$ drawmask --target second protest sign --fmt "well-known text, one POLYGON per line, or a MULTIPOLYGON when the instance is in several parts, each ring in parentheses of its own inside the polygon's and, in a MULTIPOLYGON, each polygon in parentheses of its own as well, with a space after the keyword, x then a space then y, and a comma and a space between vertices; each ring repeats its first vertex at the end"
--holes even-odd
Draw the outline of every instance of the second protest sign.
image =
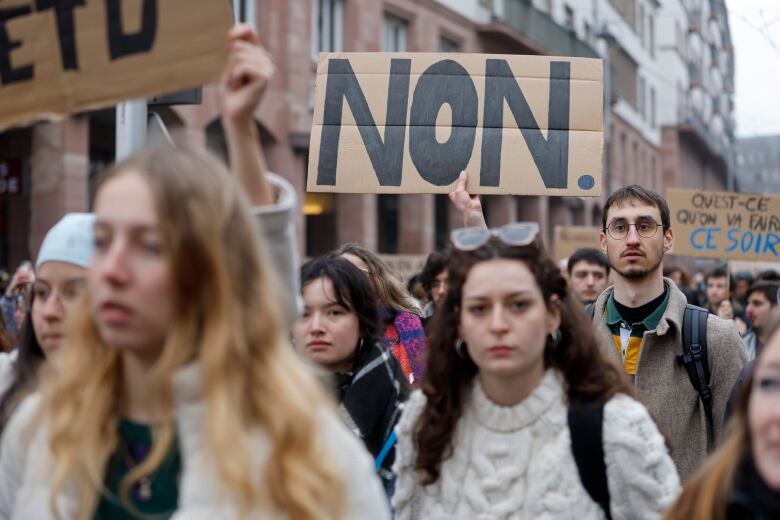
POLYGON ((780 197, 767 195, 670 189, 666 192, 671 214, 671 225, 675 235, 673 254, 707 258, 776 262, 780 257, 780 197))
POLYGON ((317 75, 316 98, 311 138, 308 191, 387 193, 441 193, 450 191, 462 170, 469 173, 468 190, 473 193, 597 196, 601 190, 603 135, 603 73, 601 59, 518 56, 414 53, 321 54, 317 75))

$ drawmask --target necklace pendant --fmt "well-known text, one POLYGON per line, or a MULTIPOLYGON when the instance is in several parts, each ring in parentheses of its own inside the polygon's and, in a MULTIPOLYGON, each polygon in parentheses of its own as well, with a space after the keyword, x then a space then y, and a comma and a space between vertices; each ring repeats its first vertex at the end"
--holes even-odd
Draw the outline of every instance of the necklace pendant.
POLYGON ((151 483, 149 477, 144 477, 139 481, 138 486, 138 494, 139 498, 143 501, 148 501, 152 496, 151 483))

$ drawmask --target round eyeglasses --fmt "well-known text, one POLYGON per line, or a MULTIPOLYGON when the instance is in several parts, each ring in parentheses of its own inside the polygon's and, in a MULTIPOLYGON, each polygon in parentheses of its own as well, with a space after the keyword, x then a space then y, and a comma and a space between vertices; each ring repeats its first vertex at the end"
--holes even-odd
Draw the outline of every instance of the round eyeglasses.
POLYGON ((661 228, 665 227, 651 219, 642 218, 635 223, 630 223, 621 219, 616 219, 609 223, 605 230, 613 239, 620 240, 626 238, 631 226, 635 228, 640 237, 647 238, 652 238, 656 234, 659 227, 661 228))

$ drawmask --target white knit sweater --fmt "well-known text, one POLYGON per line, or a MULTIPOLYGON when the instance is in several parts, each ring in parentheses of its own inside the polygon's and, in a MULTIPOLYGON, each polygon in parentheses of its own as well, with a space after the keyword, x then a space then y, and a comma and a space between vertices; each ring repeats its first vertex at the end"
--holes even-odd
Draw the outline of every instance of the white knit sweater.
MULTIPOLYGON (((510 407, 496 405, 486 396, 479 383, 474 383, 453 437, 453 456, 442 463, 440 478, 433 484, 423 487, 413 467, 416 456, 411 433, 425 403, 425 396, 419 390, 413 394, 398 425, 399 437, 394 468, 398 478, 393 502, 398 520, 421 519, 472 519, 476 520, 521 519, 604 519, 605 515, 599 505, 591 499, 581 482, 572 452, 562 380, 558 372, 550 368, 535 391, 520 404, 510 407)), ((626 395, 618 395, 605 404, 603 439, 613 519, 656 519, 678 497, 680 481, 663 439, 644 406, 626 395)))

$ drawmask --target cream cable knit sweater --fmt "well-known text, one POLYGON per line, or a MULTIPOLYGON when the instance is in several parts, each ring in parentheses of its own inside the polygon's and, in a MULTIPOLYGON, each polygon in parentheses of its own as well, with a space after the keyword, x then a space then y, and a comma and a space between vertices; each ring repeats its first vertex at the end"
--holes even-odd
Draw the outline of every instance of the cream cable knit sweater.
MULTIPOLYGON (((527 399, 513 407, 498 406, 489 400, 478 383, 474 384, 453 437, 454 453, 441 465, 441 476, 436 483, 423 488, 413 467, 416 456, 411 437, 415 423, 425 403, 425 396, 419 391, 414 392, 397 427, 399 436, 394 469, 398 478, 393 502, 398 520, 423 519, 472 519, 476 520, 521 519, 604 519, 605 515, 598 504, 591 499, 581 482, 572 452, 562 380, 558 372, 550 368, 540 384, 527 399)), ((613 519, 656 519, 678 497, 680 480, 660 434, 644 406, 626 395, 618 395, 605 405, 603 438, 613 519)))

